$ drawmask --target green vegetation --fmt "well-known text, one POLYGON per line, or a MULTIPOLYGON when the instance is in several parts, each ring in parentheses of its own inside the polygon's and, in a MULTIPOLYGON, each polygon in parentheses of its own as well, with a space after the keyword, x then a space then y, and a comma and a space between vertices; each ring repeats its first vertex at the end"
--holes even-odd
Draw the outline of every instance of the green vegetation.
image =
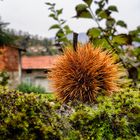
POLYGON ((71 33, 72 33, 72 31, 68 25, 66 24, 66 20, 62 19, 61 17, 63 10, 63 8, 59 9, 56 9, 55 5, 56 7, 56 4, 55 3, 51 3, 47 2, 46 5, 50 6, 49 7, 50 12, 49 17, 56 21, 56 24, 53 24, 49 29, 49 30, 56 29, 57 31, 55 38, 55 43, 59 45, 64 45, 64 43, 70 43, 69 39, 68 41, 68 37, 67 35, 71 33))
MULTIPOLYGON (((87 35, 89 38, 89 42, 94 44, 95 47, 101 47, 104 49, 110 50, 115 53, 116 57, 118 57, 118 60, 128 72, 128 77, 132 79, 133 79, 133 81, 132 86, 136 86, 138 81, 140 80, 138 74, 139 76, 140 66, 139 60, 140 52, 139 50, 140 46, 140 27, 138 26, 135 30, 129 31, 126 32, 128 33, 120 33, 119 28, 127 29, 127 23, 126 23, 120 19, 120 20, 115 19, 113 16, 114 13, 119 13, 118 8, 114 5, 109 5, 109 0, 98 0, 100 1, 94 0, 80 0, 83 2, 75 6, 76 16, 75 14, 74 18, 81 19, 85 19, 94 20, 92 21, 96 23, 96 27, 95 25, 91 28, 86 31, 85 31, 87 35), (129 48, 129 46, 133 46, 131 50, 127 48, 129 48), (93 8, 93 4, 95 8, 93 8)), ((55 10, 55 3, 45 3, 49 6, 50 14, 49 16, 59 23, 59 16, 62 15, 63 9, 61 9, 55 10)), ((61 33, 59 35, 59 31, 61 31, 65 30, 65 25, 64 27, 59 25, 60 24, 55 24, 50 27, 50 29, 58 29, 58 31, 56 34, 56 38, 59 38, 59 36, 62 38, 67 38, 67 39, 63 40, 60 40, 61 44, 65 44, 69 41, 66 35, 67 34, 61 33)), ((67 25, 66 25, 69 30, 70 30, 69 26, 67 25)), ((65 21, 64 18, 63 21, 65 21)))
MULTIPOLYGON (((74 52, 74 56, 69 55, 70 60, 68 62, 70 67, 63 67, 57 66, 60 68, 57 72, 57 85, 56 87, 63 96, 61 97, 63 102, 68 96, 68 92, 72 100, 67 99, 67 104, 63 103, 63 104, 58 101, 53 94, 41 94, 46 92, 42 87, 29 84, 23 83, 16 88, 19 90, 10 90, 5 86, 9 77, 5 72, 0 72, 0 140, 69 140, 140 140, 140 92, 139 88, 140 72, 140 27, 138 26, 135 30, 124 33, 118 33, 118 26, 127 30, 127 25, 124 21, 115 19, 112 13, 119 11, 115 5, 109 5, 109 0, 82 0, 83 3, 81 3, 75 6, 76 14, 74 18, 82 18, 91 19, 98 25, 88 29, 87 34, 89 37, 89 42, 93 44, 96 47, 100 46, 105 50, 111 50, 113 53, 117 61, 116 63, 120 62, 128 75, 127 78, 122 76, 120 80, 120 91, 115 91, 112 83, 106 80, 106 75, 100 75, 105 73, 104 66, 96 72, 93 71, 93 75, 88 75, 84 68, 89 67, 89 71, 94 64, 100 65, 100 61, 97 60, 97 63, 90 63, 89 54, 84 58, 85 52, 81 53, 80 57, 76 60, 76 52, 74 52), (78 101, 79 95, 85 93, 90 94, 90 90, 87 91, 87 86, 91 87, 91 81, 93 78, 95 73, 97 74, 93 85, 98 91, 94 90, 97 94, 94 102, 88 103, 84 100, 78 101), (79 90, 78 86, 74 87, 77 83, 72 86, 72 90, 67 90, 73 81, 73 76, 77 72, 78 84, 82 85, 82 90, 79 90), (112 96, 104 96, 104 91, 98 89, 107 89, 112 92, 112 96), (68 77, 70 74, 70 82, 62 75, 68 77), (58 87, 61 81, 64 85, 60 88, 58 87), (85 88, 83 92, 83 82, 85 82, 85 88), (66 70, 70 72, 66 75, 64 74, 66 70), (79 64, 82 64, 83 69, 81 69, 79 64), (91 8, 94 3, 95 9, 91 8), (76 98, 72 98, 75 96, 74 89, 76 93, 76 98), (130 78, 130 83, 126 81, 130 78), (101 22, 106 24, 102 26, 101 22), (71 62, 75 62, 73 66, 71 62), (85 74, 85 78, 81 77, 85 74), (80 59, 80 63, 77 62, 80 59), (73 71, 70 71, 71 67, 73 71), (131 45, 132 47, 127 47, 131 45)), ((50 52, 44 54, 55 54, 55 50, 47 47, 53 43, 47 39, 41 40, 37 37, 32 37, 28 34, 16 33, 12 30, 5 29, 6 24, 0 20, 0 45, 12 45, 14 44, 21 47, 25 47, 35 45, 44 45, 50 52)), ((56 43, 61 44, 66 44, 69 42, 67 35, 72 32, 64 19, 60 18, 63 12, 63 9, 56 9, 55 4, 45 3, 49 6, 50 16, 58 23, 51 26, 50 29, 57 29, 56 38, 56 43)), ((107 66, 106 71, 110 73, 111 70, 107 66)), ((38 53, 37 55, 42 55, 42 53, 38 53)), ((87 53, 90 54, 91 50, 87 53)), ((109 65, 110 67, 110 62, 108 60, 109 65)), ((28 55, 32 55, 29 52, 28 55)), ((101 65, 105 63, 101 63, 101 65)))
POLYGON ((34 94, 24 94, 20 92, 14 91, 10 91, 6 88, 4 87, 0 87, 0 135, 0 139, 4 140, 5 139, 13 140, 14 139, 24 139, 22 140, 30 139, 34 139, 32 140, 38 139, 42 140, 45 139, 49 140, 50 139, 55 139, 57 140, 61 138, 63 125, 61 118, 55 113, 53 109, 50 105, 48 101, 42 99, 38 96, 34 94))
MULTIPOLYGON (((17 46, 22 49, 26 49, 26 52, 23 53, 26 55, 31 55, 29 56, 36 55, 51 55, 54 53, 51 50, 53 46, 52 40, 47 38, 41 38, 37 35, 32 35, 27 32, 19 31, 17 31, 13 29, 7 29, 7 28, 3 31, 7 34, 8 34, 13 37, 13 44, 17 46), (35 52, 31 49, 29 48, 34 47, 34 49, 38 49, 38 50, 39 51, 35 52), (42 50, 39 49, 38 48, 38 47, 42 47, 42 50)), ((55 49, 56 51, 56 48, 55 49)))
POLYGON ((40 93, 38 94, 37 95, 44 99, 47 99, 49 101, 55 101, 55 97, 53 93, 49 93, 45 94, 40 93))
POLYGON ((110 97, 106 97, 102 95, 98 95, 96 104, 85 104, 78 102, 69 102, 66 106, 66 104, 61 105, 59 102, 54 99, 50 102, 45 95, 41 96, 33 93, 31 94, 22 93, 14 90, 9 90, 5 87, 0 86, 0 91, 0 139, 30 139, 51 140, 49 139, 58 140, 76 140, 85 140, 92 139, 99 140, 103 139, 107 140, 120 139, 140 139, 140 93, 137 89, 133 89, 128 88, 121 90, 110 97))
POLYGON ((6 23, 1 20, 1 16, 0 19, 0 46, 7 45, 12 45, 14 41, 13 35, 12 37, 9 33, 8 34, 5 30, 5 27, 10 23, 6 23))
POLYGON ((80 104, 80 105, 76 107, 76 112, 70 116, 70 121, 73 127, 77 130, 81 132, 82 138, 87 140, 93 138, 91 139, 99 140, 103 139, 107 140, 111 140, 118 139, 116 140, 129 139, 140 139, 140 93, 138 90, 126 89, 124 90, 119 91, 121 92, 115 93, 112 97, 108 97, 100 96, 97 99, 97 104, 93 105, 86 105, 80 104))
POLYGON ((0 85, 5 86, 8 84, 9 76, 7 72, 6 71, 2 71, 1 73, 0 71, 0 85))
POLYGON ((36 93, 46 93, 44 88, 40 86, 34 86, 33 84, 25 83, 20 83, 22 84, 18 85, 17 90, 18 90, 24 93, 33 93, 31 92, 36 93))

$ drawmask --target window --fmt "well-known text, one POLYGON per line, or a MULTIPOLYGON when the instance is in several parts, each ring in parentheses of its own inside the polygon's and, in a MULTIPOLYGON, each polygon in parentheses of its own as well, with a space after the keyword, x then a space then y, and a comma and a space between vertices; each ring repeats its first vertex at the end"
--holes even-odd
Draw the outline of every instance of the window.
POLYGON ((27 71, 26 69, 26 73, 28 73, 28 74, 33 72, 31 71, 33 70, 28 69, 27 71))

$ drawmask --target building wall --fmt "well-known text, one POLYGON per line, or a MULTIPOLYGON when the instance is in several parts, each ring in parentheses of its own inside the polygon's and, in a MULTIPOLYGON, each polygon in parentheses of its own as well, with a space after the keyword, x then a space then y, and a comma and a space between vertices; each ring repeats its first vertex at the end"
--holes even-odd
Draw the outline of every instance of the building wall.
POLYGON ((16 71, 18 71, 18 56, 19 58, 18 53, 18 49, 16 48, 11 47, 7 46, 3 46, 5 47, 0 47, 0 71, 4 71, 3 70, 11 72, 16 71))
POLYGON ((14 88, 19 84, 18 68, 18 61, 19 57, 18 53, 18 49, 13 47, 7 46, 3 46, 1 47, 0 45, 0 72, 3 71, 9 72, 8 73, 10 78, 9 79, 8 84, 9 88, 13 89, 14 88))
POLYGON ((8 72, 10 79, 9 77, 8 86, 10 89, 14 89, 18 86, 16 85, 19 85, 20 81, 19 82, 18 72, 16 71, 12 71, 14 72, 8 72))
POLYGON ((45 88, 46 92, 52 92, 53 90, 51 88, 51 84, 49 80, 47 78, 47 73, 43 70, 22 70, 22 82, 24 82, 32 84, 36 86, 40 85, 41 87, 45 88))

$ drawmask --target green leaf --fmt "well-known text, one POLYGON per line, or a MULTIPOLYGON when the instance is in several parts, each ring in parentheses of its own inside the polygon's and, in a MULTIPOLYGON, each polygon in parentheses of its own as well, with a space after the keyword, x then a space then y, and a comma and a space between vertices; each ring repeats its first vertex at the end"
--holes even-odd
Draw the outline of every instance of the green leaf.
POLYGON ((122 20, 118 20, 116 24, 122 27, 127 28, 127 24, 123 21, 122 20))
POLYGON ((66 37, 62 37, 61 39, 60 37, 58 41, 63 42, 68 42, 68 39, 66 37))
POLYGON ((108 28, 112 28, 113 27, 115 23, 115 19, 114 18, 110 18, 106 20, 106 25, 108 28))
POLYGON ((103 10, 99 8, 98 9, 97 8, 95 12, 97 16, 98 14, 103 10))
POLYGON ((98 28, 92 28, 87 31, 87 35, 93 38, 96 38, 100 36, 101 32, 102 31, 98 28))
POLYGON ((116 6, 112 5, 108 7, 108 10, 116 12, 118 12, 118 10, 116 6))
POLYGON ((140 42, 140 28, 138 27, 137 29, 129 32, 129 34, 132 38, 132 40, 136 42, 140 42))
POLYGON ((96 38, 93 42, 93 44, 97 47, 101 46, 101 47, 105 48, 110 49, 110 45, 108 43, 105 38, 101 38, 101 39, 96 38))
POLYGON ((67 24, 66 26, 65 24, 64 28, 66 32, 66 34, 68 34, 72 33, 72 32, 67 24))
POLYGON ((54 15, 53 13, 48 16, 51 17, 55 20, 59 20, 58 19, 55 15, 55 13, 54 15))
POLYGON ((74 17, 81 18, 92 18, 92 16, 88 9, 87 5, 83 4, 80 4, 76 6, 76 11, 77 15, 74 17))
POLYGON ((58 24, 56 24, 52 25, 49 29, 49 30, 54 29, 59 29, 60 28, 58 24))
POLYGON ((60 29, 56 34, 57 37, 60 38, 65 36, 64 32, 62 32, 64 31, 60 29))
POLYGON ((83 11, 88 8, 87 5, 83 4, 78 4, 76 7, 76 11, 79 12, 83 11))
POLYGON ((55 6, 55 3, 46 2, 45 4, 49 6, 55 6))
POLYGON ((62 25, 66 23, 66 21, 62 19, 60 19, 60 24, 62 25))
POLYGON ((115 43, 119 45, 126 45, 131 43, 131 36, 126 34, 121 34, 114 36, 112 40, 112 43, 115 43))
POLYGON ((90 7, 91 5, 93 0, 82 0, 90 7))
POLYGON ((57 14, 58 15, 62 14, 63 10, 64 9, 58 9, 60 10, 56 10, 57 14))
POLYGON ((104 19, 108 18, 108 15, 106 11, 105 10, 101 10, 98 14, 99 17, 103 19, 106 18, 104 19))

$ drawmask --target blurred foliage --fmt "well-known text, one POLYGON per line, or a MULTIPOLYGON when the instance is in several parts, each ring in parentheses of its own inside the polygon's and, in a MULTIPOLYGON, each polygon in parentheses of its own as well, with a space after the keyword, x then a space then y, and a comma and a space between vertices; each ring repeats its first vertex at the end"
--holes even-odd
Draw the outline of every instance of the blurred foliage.
POLYGON ((0 85, 5 86, 8 84, 9 76, 7 72, 6 71, 2 71, 1 73, 0 71, 0 85))
POLYGON ((39 93, 36 95, 38 95, 42 98, 46 99, 51 102, 51 101, 55 101, 56 99, 53 93, 41 94, 43 93, 39 93))
POLYGON ((57 50, 55 47, 55 52, 53 49, 52 51, 53 45, 53 41, 50 39, 46 38, 42 38, 37 35, 32 35, 27 32, 20 31, 16 31, 13 29, 6 28, 8 27, 6 26, 10 23, 6 23, 1 20, 1 17, 0 19, 0 46, 7 45, 11 46, 15 46, 23 50, 28 50, 23 54, 30 55, 50 55, 57 54, 57 50), (29 50, 31 46, 37 47, 34 49, 38 49, 38 51, 36 53, 32 51, 29 51, 29 50), (42 46, 42 50, 39 50, 38 46, 42 46))
POLYGON ((1 17, 0 20, 0 46, 6 45, 10 45, 13 44, 14 40, 13 36, 12 36, 8 33, 5 31, 5 27, 10 23, 6 23, 1 20, 1 17))
MULTIPOLYGON (((12 36, 13 36, 14 40, 14 45, 15 45, 24 50, 25 50, 27 51, 23 53, 26 55, 52 55, 54 54, 52 50, 53 46, 53 41, 51 39, 39 37, 38 35, 32 35, 27 32, 20 31, 16 31, 13 29, 6 29, 5 31, 12 36)), ((57 52, 56 51, 58 50, 54 49, 56 50, 55 53, 56 54, 57 52)))
POLYGON ((97 99, 97 104, 91 105, 85 105, 78 103, 78 105, 76 105, 76 111, 70 117, 70 122, 74 128, 80 132, 81 132, 82 138, 82 139, 91 140, 91 139, 102 140, 102 139, 107 140, 118 139, 116 140, 129 139, 136 139, 136 140, 140 139, 140 92, 137 90, 126 89, 124 90, 119 91, 121 92, 116 93, 110 97, 99 96, 97 99))
POLYGON ((102 139, 107 140, 118 139, 116 140, 129 139, 133 139, 140 140, 140 91, 137 89, 128 88, 122 89, 118 92, 114 93, 111 97, 106 96, 106 97, 100 94, 97 98, 96 104, 85 104, 78 102, 70 102, 67 104, 61 104, 54 99, 48 100, 47 94, 40 94, 42 95, 32 93, 30 94, 22 93, 18 91, 10 90, 5 87, 0 86, 0 139, 10 139, 8 140, 17 139, 30 139, 34 140, 38 139, 43 140, 51 140, 49 139, 58 140, 76 140, 89 140, 94 139, 98 140, 102 139))
POLYGON ((5 87, 0 87, 0 139, 3 140, 7 140, 5 139, 12 140, 17 139, 24 140, 28 139, 37 140, 37 139, 42 140, 58 140, 62 139, 62 135, 67 138, 67 133, 62 133, 68 131, 67 127, 63 125, 64 120, 59 117, 55 112, 53 108, 48 101, 41 98, 41 97, 34 94, 24 94, 20 92, 16 91, 11 91, 9 90, 5 87))
POLYGON ((21 84, 17 86, 17 90, 18 90, 24 93, 46 93, 44 88, 40 86, 36 86, 32 84, 26 83, 21 83, 21 84))

